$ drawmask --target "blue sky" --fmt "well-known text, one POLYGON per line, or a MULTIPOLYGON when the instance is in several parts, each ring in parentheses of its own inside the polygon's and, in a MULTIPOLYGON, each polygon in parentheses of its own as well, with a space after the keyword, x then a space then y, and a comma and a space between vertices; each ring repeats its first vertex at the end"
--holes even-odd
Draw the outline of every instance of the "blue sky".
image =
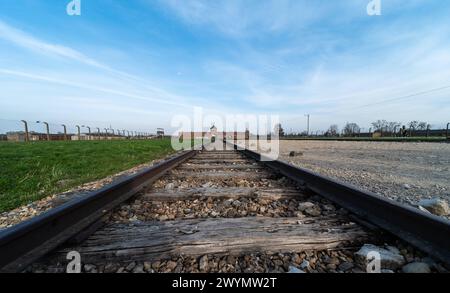
POLYGON ((0 119, 46 120, 53 123, 82 124, 105 127, 111 124, 117 129, 154 130, 158 127, 170 128, 171 117, 176 114, 192 115, 192 106, 203 106, 207 113, 278 114, 287 130, 301 131, 306 128, 305 113, 311 113, 311 130, 325 130, 331 124, 337 123, 342 127, 345 122, 355 122, 368 129, 372 121, 379 119, 400 121, 423 120, 442 127, 450 118, 450 2, 437 0, 382 0, 382 15, 369 17, 365 11, 369 0, 315 1, 289 0, 209 0, 81 0, 82 16, 67 16, 66 11, 67 0, 5 0, 0 2, 0 119), (436 89, 428 93, 410 96, 436 89))

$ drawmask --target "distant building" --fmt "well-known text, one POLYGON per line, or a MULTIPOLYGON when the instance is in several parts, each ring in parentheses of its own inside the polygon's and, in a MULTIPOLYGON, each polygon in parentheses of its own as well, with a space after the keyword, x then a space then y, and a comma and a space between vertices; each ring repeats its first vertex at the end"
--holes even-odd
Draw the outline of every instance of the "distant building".
POLYGON ((179 136, 185 139, 200 139, 217 140, 224 139, 224 138, 228 140, 238 139, 240 140, 247 139, 251 136, 248 130, 244 132, 218 132, 217 128, 214 124, 207 132, 183 132, 179 133, 179 136))
POLYGON ((157 131, 157 137, 163 137, 165 136, 165 132, 163 128, 158 128, 157 131))
MULTIPOLYGON (((22 142, 26 141, 26 136, 25 132, 9 132, 6 134, 8 142, 9 141, 18 142, 22 142)), ((35 139, 33 140, 39 140, 34 137, 33 136, 34 135, 30 133, 29 136, 30 140, 32 140, 32 137, 35 139)))
MULTIPOLYGON (((19 142, 25 142, 26 140, 26 136, 25 132, 21 131, 17 131, 19 132, 8 132, 6 135, 8 141, 19 142)), ((33 132, 29 132, 29 140, 32 141, 45 141, 48 139, 47 134, 33 132)), ((55 141, 61 140, 65 140, 65 138, 64 134, 50 134, 50 140, 55 141)), ((68 139, 70 139, 70 136, 68 136, 68 139)))

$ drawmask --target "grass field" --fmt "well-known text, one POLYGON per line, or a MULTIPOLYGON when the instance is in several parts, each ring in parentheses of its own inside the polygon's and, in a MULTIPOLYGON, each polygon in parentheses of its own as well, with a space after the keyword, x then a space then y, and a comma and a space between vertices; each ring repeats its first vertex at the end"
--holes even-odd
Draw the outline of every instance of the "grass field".
POLYGON ((64 191, 90 181, 97 180, 131 168, 135 166, 167 155, 173 152, 169 138, 163 140, 108 141, 35 142, 29 143, 20 143, 4 142, 0 143, 0 212, 4 212, 55 193, 64 191))

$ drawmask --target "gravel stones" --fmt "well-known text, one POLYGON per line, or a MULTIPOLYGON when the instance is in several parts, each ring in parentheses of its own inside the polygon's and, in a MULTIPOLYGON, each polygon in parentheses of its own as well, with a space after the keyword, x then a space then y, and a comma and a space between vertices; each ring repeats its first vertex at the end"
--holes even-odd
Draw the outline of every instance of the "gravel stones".
MULTIPOLYGON (((341 264, 352 261, 352 256, 354 252, 346 250, 339 251, 319 251, 279 253, 272 254, 268 253, 249 253, 237 255, 228 255, 224 256, 216 255, 204 255, 200 257, 193 257, 181 255, 175 255, 171 258, 152 261, 124 263, 109 263, 84 266, 83 272, 88 273, 289 273, 324 273, 345 272, 339 268, 341 264), (335 267, 329 266, 328 268, 326 261, 337 259, 335 267)), ((64 264, 57 263, 53 264, 49 263, 45 265, 34 264, 29 269, 30 272, 64 272, 64 264)))
MULTIPOLYGON (((247 253, 239 255, 209 255, 197 256, 171 255, 167 258, 142 262, 106 264, 85 268, 86 272, 154 273, 194 273, 198 272, 225 273, 261 273, 265 272, 280 273, 325 273, 348 272, 364 272, 367 262, 366 257, 368 251, 376 250, 380 253, 383 270, 399 271, 403 270, 425 270, 423 265, 417 265, 403 266, 407 263, 419 262, 421 258, 407 250, 404 252, 390 246, 378 247, 374 245, 366 245, 359 251, 353 248, 336 247, 333 251, 286 252, 280 253, 262 252, 247 253)), ((116 209, 110 216, 109 221, 116 223, 128 223, 133 224, 140 221, 170 221, 175 219, 256 217, 298 217, 298 225, 311 221, 320 220, 322 216, 327 217, 338 217, 339 221, 349 222, 347 213, 330 202, 316 195, 310 196, 306 194, 295 198, 275 200, 266 198, 246 197, 227 199, 202 196, 200 192, 194 195, 198 197, 187 200, 169 201, 153 201, 151 197, 137 196, 116 209)), ((171 193, 180 192, 187 188, 202 186, 206 188, 229 187, 275 187, 294 186, 288 179, 275 176, 267 179, 253 180, 229 178, 206 182, 192 178, 184 178, 178 179, 174 176, 168 176, 157 181, 153 186, 161 192, 171 193)), ((199 231, 197 227, 191 231, 175 231, 175 233, 194 234, 199 231)))
POLYGON ((213 218, 223 217, 226 218, 251 217, 265 216, 266 217, 296 217, 302 220, 322 216, 331 216, 336 215, 337 210, 332 203, 322 199, 318 202, 313 201, 311 198, 305 202, 301 199, 271 200, 254 198, 223 199, 204 197, 197 199, 167 202, 159 202, 148 200, 141 198, 121 206, 110 217, 110 221, 117 223, 122 221, 127 223, 134 222, 155 220, 162 221, 168 221, 176 219, 213 218))
MULTIPOLYGON (((435 197, 450 201, 450 167, 450 144, 440 143, 408 143, 386 142, 356 142, 334 141, 280 141, 280 159, 309 170, 343 181, 385 197, 415 207, 420 200, 435 197), (304 156, 294 157, 289 156, 290 152, 297 150, 304 152, 304 156)), ((448 213, 446 219, 450 218, 448 213)))

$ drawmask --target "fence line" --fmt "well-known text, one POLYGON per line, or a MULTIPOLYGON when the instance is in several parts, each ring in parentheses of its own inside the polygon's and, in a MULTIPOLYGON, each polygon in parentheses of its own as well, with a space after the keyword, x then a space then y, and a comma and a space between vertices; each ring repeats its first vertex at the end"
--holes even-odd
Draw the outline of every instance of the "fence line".
POLYGON ((86 125, 71 125, 50 123, 43 121, 37 121, 34 123, 25 120, 17 121, 19 120, 0 119, 0 141, 14 141, 18 142, 39 141, 69 141, 92 140, 114 140, 137 139, 151 139, 164 137, 164 129, 158 128, 156 134, 140 131, 134 131, 109 127, 93 127, 86 125))

